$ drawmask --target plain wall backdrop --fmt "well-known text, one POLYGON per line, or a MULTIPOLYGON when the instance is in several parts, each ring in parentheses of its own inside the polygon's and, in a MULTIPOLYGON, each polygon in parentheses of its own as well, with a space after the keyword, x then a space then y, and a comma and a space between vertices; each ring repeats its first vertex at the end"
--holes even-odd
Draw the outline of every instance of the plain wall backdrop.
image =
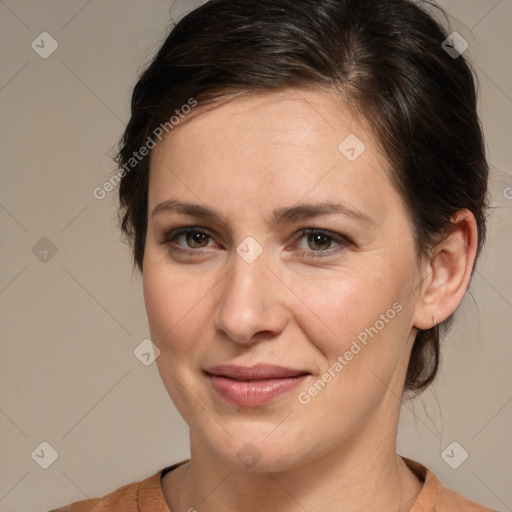
MULTIPOLYGON (((111 158, 129 115, 130 94, 139 74, 162 43, 175 19, 201 2, 152 0, 1 0, 0 5, 0 149, 1 173, 0 221, 2 229, 0 291, 2 329, 0 435, 2 447, 0 474, 0 511, 42 511, 80 499, 103 495, 125 484, 145 478, 165 466, 188 457, 188 429, 165 392, 155 365, 145 366, 132 353, 149 334, 139 272, 131 274, 129 249, 121 243, 116 221, 117 189, 98 201, 92 191, 107 181, 115 167, 111 158), (41 467, 57 456, 47 470, 41 467)), ((449 11, 451 26, 470 44, 464 55, 470 58, 480 82, 480 110, 492 173, 491 185, 492 201, 488 242, 450 334, 443 343, 441 370, 432 388, 413 401, 403 404, 399 438, 399 453, 418 460, 433 470, 445 485, 500 511, 512 510, 511 468, 512 390, 510 374, 512 310, 512 153, 511 0, 443 0, 440 4, 449 11), (441 455, 454 440, 470 455, 457 469, 451 468, 441 455)))

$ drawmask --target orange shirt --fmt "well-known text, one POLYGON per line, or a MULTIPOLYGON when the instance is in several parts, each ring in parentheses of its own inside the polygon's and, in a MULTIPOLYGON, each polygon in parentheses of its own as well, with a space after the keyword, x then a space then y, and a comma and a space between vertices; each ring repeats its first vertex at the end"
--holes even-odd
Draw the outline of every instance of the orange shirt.
MULTIPOLYGON (((133 483, 122 487, 104 497, 79 501, 48 512, 171 512, 165 500, 160 483, 162 476, 173 469, 188 461, 183 461, 160 471, 140 482, 133 483)), ((498 512, 494 510, 474 502, 455 492, 443 486, 434 473, 421 464, 405 457, 401 457, 424 484, 412 507, 409 512, 498 512)))

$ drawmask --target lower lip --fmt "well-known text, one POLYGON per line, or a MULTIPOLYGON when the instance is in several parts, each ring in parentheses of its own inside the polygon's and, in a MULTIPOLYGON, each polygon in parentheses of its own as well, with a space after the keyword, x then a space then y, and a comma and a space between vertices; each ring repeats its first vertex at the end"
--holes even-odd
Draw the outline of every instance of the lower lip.
POLYGON ((303 375, 295 377, 266 379, 246 381, 240 381, 221 376, 208 375, 211 383, 216 392, 225 400, 233 405, 249 407, 254 406, 264 405, 291 391, 299 385, 309 375, 303 375))

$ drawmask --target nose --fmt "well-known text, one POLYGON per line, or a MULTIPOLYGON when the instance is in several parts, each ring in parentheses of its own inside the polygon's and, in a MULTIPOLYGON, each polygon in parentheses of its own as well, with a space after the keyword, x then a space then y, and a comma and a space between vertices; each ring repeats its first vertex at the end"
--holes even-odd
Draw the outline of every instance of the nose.
POLYGON ((215 313, 214 320, 217 331, 223 332, 224 336, 236 343, 248 345, 278 337, 287 324, 290 314, 283 298, 286 287, 270 267, 264 251, 255 261, 248 263, 235 252, 233 258, 234 262, 222 281, 218 291, 220 298, 215 313))

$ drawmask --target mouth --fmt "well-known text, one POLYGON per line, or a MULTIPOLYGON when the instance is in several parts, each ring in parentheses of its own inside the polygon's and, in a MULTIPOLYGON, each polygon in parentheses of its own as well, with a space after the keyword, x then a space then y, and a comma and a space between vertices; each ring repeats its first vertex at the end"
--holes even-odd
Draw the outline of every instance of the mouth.
POLYGON ((245 407, 253 407, 269 403, 290 392, 302 382, 310 373, 306 371, 272 365, 259 364, 251 367, 247 367, 232 365, 221 365, 208 368, 205 372, 215 392, 224 400, 233 405, 245 407))

